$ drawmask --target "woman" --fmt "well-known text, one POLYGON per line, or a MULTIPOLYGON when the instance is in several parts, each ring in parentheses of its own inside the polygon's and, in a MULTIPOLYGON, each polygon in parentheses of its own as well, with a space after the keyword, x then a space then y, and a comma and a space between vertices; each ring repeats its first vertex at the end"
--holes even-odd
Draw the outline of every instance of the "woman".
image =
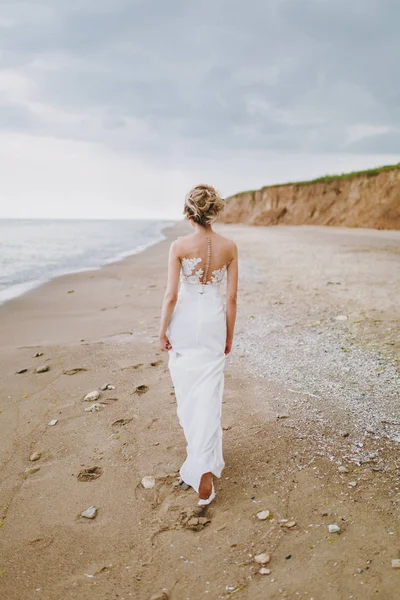
POLYGON ((169 350, 169 367, 176 394, 178 419, 184 431, 187 444, 187 457, 180 470, 181 480, 195 489, 199 496, 199 505, 209 504, 216 496, 212 476, 220 477, 224 467, 221 419, 225 359, 231 350, 235 324, 238 272, 238 257, 235 243, 213 231, 212 224, 224 207, 224 202, 212 186, 200 185, 193 188, 185 199, 184 214, 194 228, 193 233, 179 238, 170 245, 167 287, 163 303, 160 330, 160 343, 162 350, 169 350), (220 293, 220 286, 226 273, 227 277, 226 309, 220 293))

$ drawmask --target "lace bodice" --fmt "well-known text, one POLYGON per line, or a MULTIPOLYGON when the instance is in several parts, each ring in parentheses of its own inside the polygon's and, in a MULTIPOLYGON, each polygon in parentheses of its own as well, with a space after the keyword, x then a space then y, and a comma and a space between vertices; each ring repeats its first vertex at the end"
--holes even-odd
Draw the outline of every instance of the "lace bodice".
MULTIPOLYGON (((198 264, 202 262, 202 258, 185 258, 181 259, 181 274, 180 278, 181 282, 193 284, 201 284, 204 271, 202 267, 196 268, 198 264)), ((211 273, 211 279, 204 284, 206 285, 217 285, 222 282, 228 265, 226 264, 219 269, 213 270, 211 273)))

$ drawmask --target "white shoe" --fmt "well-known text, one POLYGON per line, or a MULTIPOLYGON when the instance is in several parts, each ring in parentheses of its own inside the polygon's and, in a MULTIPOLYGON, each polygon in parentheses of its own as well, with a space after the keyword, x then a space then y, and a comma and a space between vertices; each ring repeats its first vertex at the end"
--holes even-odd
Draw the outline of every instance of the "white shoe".
POLYGON ((213 501, 216 496, 216 491, 215 493, 214 484, 212 480, 212 490, 209 497, 205 499, 199 499, 198 504, 200 506, 204 506, 209 504, 213 501))

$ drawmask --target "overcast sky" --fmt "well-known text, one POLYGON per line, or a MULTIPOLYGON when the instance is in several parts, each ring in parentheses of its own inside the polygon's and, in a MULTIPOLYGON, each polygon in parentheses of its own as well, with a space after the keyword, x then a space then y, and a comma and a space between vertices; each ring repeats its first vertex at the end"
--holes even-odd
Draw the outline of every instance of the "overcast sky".
POLYGON ((205 182, 216 186, 223 196, 268 184, 305 179, 315 176, 400 162, 400 2, 396 0, 30 0, 0 0, 0 216, 41 217, 181 217, 184 194, 192 185, 205 182))

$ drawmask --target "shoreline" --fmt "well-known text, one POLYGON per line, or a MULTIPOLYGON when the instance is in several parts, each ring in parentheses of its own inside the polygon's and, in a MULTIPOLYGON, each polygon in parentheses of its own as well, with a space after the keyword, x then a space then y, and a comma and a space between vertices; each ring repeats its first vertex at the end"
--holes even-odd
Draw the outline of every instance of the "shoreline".
MULTIPOLYGON (((145 251, 148 248, 163 241, 167 236, 165 232, 170 228, 175 226, 180 222, 175 220, 167 221, 161 228, 157 238, 147 243, 142 244, 133 249, 118 253, 116 256, 111 257, 101 264, 97 266, 93 266, 76 269, 71 271, 59 272, 50 276, 46 279, 42 280, 35 280, 17 283, 10 286, 0 291, 0 306, 24 295, 60 277, 81 273, 98 270, 112 264, 117 263, 130 257, 145 251), (12 292, 15 288, 22 289, 18 292, 12 292)), ((11 220, 22 221, 17 219, 9 219, 11 220)), ((54 219, 49 219, 49 221, 54 221, 54 219)), ((70 221, 74 221, 72 218, 70 221)))
POLYGON ((222 419, 225 468, 216 485, 217 499, 198 516, 197 495, 177 486, 178 470, 185 457, 185 440, 177 420, 174 392, 168 371, 168 357, 158 346, 159 315, 166 281, 167 255, 170 240, 189 226, 183 221, 168 230, 166 239, 133 256, 94 271, 62 276, 0 307, 0 355, 2 383, 0 406, 0 595, 10 600, 76 600, 106 600, 115 596, 145 600, 167 588, 171 600, 203 595, 228 600, 234 592, 242 600, 318 598, 333 600, 397 599, 399 571, 390 565, 398 556, 399 524, 394 517, 398 500, 398 445, 384 434, 396 433, 396 424, 368 427, 361 408, 393 411, 392 421, 400 421, 398 403, 390 404, 396 384, 387 362, 399 360, 398 334, 399 318, 397 269, 400 238, 372 233, 368 237, 322 228, 216 226, 216 230, 235 240, 239 247, 240 269, 238 317, 233 352, 227 359, 222 419), (261 575, 253 556, 268 552, 270 575, 261 575), (99 393, 97 409, 83 398, 93 390, 99 393), (140 480, 151 474, 156 481, 153 489, 144 489, 140 480), (91 505, 97 510, 93 520, 80 516, 91 505), (271 515, 263 522, 256 514, 267 509, 271 515), (339 533, 329 533, 329 524, 338 524, 339 533), (371 353, 370 363, 359 361, 371 353))

